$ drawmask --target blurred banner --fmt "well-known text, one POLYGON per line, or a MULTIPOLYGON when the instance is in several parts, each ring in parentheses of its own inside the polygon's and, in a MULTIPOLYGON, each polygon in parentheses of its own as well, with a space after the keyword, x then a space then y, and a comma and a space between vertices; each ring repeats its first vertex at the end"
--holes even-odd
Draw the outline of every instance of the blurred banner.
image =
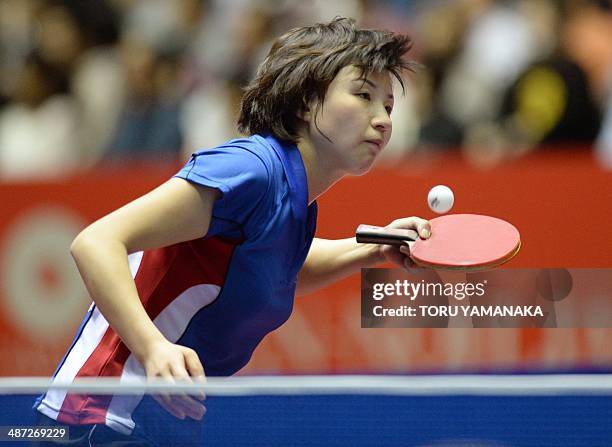
MULTIPOLYGON (((588 150, 538 152, 495 169, 481 170, 470 166, 454 153, 443 153, 398 164, 392 168, 380 166, 364 177, 347 178, 330 190, 320 201, 318 238, 350 237, 359 223, 385 225, 396 218, 417 215, 427 218, 434 217, 426 204, 427 191, 436 184, 450 185, 456 195, 453 213, 476 213, 499 217, 513 223, 522 233, 522 250, 507 268, 612 268, 612 173, 601 170, 588 150)), ((359 274, 351 278, 306 297, 296 297, 294 314, 285 325, 265 339, 242 374, 280 373, 425 372, 556 370, 612 370, 612 329, 556 329, 391 328, 361 329, 359 274)), ((60 181, 43 183, 0 184, 0 360, 0 375, 51 375, 77 330, 89 302, 68 250, 71 240, 85 225, 160 184, 179 168, 175 166, 130 165, 119 168, 102 168, 60 181)))

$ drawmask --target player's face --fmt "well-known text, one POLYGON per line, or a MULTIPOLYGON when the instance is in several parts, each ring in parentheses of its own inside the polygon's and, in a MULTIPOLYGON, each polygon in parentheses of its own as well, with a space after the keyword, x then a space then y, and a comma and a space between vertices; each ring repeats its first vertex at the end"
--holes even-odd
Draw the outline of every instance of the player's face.
POLYGON ((316 117, 311 117, 308 121, 311 138, 314 144, 324 157, 325 161, 330 164, 329 168, 348 174, 359 175, 367 172, 378 155, 388 143, 392 130, 391 111, 393 107, 393 94, 391 78, 389 72, 374 73, 364 79, 359 69, 353 66, 343 68, 329 85, 324 102, 316 117))

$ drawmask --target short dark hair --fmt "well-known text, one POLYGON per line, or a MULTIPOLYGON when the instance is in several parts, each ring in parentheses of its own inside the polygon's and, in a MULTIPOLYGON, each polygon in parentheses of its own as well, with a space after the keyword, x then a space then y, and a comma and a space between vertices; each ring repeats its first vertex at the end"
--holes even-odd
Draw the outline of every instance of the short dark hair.
POLYGON ((339 17, 329 22, 294 29, 279 37, 273 44, 266 58, 259 67, 255 78, 247 87, 243 94, 238 121, 238 129, 245 134, 261 134, 270 133, 283 140, 297 142, 299 127, 303 121, 299 118, 312 100, 319 100, 319 107, 323 103, 329 85, 342 68, 352 65, 361 70, 364 80, 373 72, 389 71, 398 81, 404 90, 402 71, 413 69, 414 63, 403 58, 413 45, 410 37, 388 31, 363 29, 357 28, 353 19, 339 17))

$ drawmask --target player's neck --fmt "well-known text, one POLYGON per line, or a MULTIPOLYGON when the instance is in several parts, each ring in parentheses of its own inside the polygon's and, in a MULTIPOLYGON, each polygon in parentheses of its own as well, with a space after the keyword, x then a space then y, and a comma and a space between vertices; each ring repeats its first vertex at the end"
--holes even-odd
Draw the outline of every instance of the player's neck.
POLYGON ((320 196, 334 184, 342 178, 345 174, 336 169, 329 169, 334 165, 322 156, 322 151, 317 150, 315 146, 309 138, 301 138, 298 142, 297 146, 302 158, 306 171, 309 195, 308 202, 310 204, 320 196))

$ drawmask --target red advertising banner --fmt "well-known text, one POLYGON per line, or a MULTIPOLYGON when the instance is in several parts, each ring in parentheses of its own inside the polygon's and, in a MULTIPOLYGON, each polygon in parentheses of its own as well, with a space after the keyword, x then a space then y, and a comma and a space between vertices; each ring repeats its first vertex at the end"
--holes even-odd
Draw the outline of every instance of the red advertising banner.
MULTIPOLYGON (((366 176, 342 180, 321 198, 317 236, 325 238, 349 237, 360 223, 384 225, 399 217, 417 215, 427 218, 435 217, 426 204, 427 191, 436 184, 450 185, 456 195, 453 213, 476 213, 499 217, 514 224, 521 231, 522 251, 508 264, 508 268, 612 268, 612 173, 601 170, 588 151, 546 151, 487 171, 468 166, 455 154, 423 158, 388 167, 378 167, 366 176)), ((361 328, 359 275, 354 276, 308 296, 296 298, 294 314, 285 325, 267 337, 241 374, 286 373, 504 371, 530 369, 562 370, 581 369, 612 369, 612 329, 587 329, 361 328)), ((89 301, 69 253, 70 242, 83 226, 158 185, 173 174, 177 168, 133 165, 118 168, 102 168, 56 182, 0 185, 0 375, 51 375, 76 332, 89 301)))

